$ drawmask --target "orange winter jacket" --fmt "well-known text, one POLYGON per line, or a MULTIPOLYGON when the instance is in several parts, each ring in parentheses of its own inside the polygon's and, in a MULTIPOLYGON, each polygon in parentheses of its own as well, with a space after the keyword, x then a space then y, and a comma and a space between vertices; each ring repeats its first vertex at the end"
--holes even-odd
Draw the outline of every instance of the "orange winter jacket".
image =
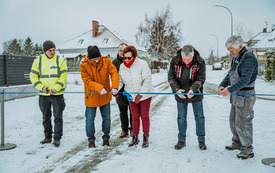
POLYGON ((84 88, 85 92, 98 92, 96 93, 85 93, 85 105, 88 107, 100 107, 109 103, 112 99, 112 95, 109 93, 101 95, 100 92, 104 87, 107 92, 110 92, 113 87, 114 88, 118 90, 119 82, 119 75, 116 68, 111 61, 107 56, 101 56, 101 58, 98 64, 95 63, 97 62, 92 61, 86 56, 84 60, 80 66, 81 76, 82 79, 84 83, 84 88), (110 80, 109 76, 111 76, 112 83, 112 88, 111 87, 110 84, 110 80))

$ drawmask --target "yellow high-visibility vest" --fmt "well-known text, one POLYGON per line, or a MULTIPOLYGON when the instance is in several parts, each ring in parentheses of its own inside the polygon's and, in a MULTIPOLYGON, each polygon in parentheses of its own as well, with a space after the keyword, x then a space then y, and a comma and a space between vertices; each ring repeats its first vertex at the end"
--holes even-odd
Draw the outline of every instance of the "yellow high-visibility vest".
MULTIPOLYGON (((57 93, 54 95, 60 95, 64 93, 65 89, 65 83, 67 78, 68 72, 66 63, 64 59, 65 58, 60 57, 56 55, 50 59, 44 54, 43 53, 40 57, 35 59, 32 65, 32 68, 30 74, 30 80, 37 90, 42 91, 43 87, 48 87, 50 91, 52 89, 56 89, 57 93)), ((51 94, 42 93, 38 93, 41 95, 49 96, 51 94)))

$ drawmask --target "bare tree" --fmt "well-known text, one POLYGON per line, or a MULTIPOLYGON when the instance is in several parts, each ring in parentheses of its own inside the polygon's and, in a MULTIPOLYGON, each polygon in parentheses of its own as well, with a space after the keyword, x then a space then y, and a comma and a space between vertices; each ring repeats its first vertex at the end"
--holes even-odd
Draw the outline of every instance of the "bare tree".
POLYGON ((153 56, 157 57, 159 61, 172 58, 180 48, 181 36, 182 38, 181 30, 180 28, 181 22, 177 22, 175 25, 172 20, 172 16, 169 5, 168 4, 166 10, 161 11, 160 14, 158 11, 152 18, 148 18, 147 13, 145 16, 145 23, 144 25, 141 23, 138 28, 138 32, 136 35, 136 40, 139 45, 144 46, 149 53, 153 54, 153 56))
POLYGON ((235 27, 235 31, 236 35, 238 35, 242 37, 244 41, 248 41, 249 40, 253 37, 253 33, 252 29, 248 29, 243 23, 238 23, 235 27))

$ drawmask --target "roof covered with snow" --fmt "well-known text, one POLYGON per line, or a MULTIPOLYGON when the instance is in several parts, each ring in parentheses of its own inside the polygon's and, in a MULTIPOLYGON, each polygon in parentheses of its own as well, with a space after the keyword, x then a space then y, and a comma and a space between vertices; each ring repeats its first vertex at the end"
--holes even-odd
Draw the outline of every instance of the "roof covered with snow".
POLYGON ((268 34, 267 36, 258 42, 253 46, 251 47, 256 49, 263 48, 275 48, 275 30, 269 33, 268 34))
POLYGON ((263 39, 271 33, 272 32, 261 32, 259 33, 249 40, 250 41, 259 41, 263 39))
POLYGON ((57 49, 61 50, 70 49, 85 49, 89 46, 93 45, 97 45, 100 49, 109 48, 118 48, 118 45, 122 43, 125 43, 129 45, 134 45, 138 50, 146 52, 146 50, 145 49, 134 44, 124 39, 122 36, 115 32, 110 31, 108 28, 103 25, 100 25, 99 28, 99 35, 95 37, 93 37, 93 31, 92 29, 72 39, 57 47, 57 49))

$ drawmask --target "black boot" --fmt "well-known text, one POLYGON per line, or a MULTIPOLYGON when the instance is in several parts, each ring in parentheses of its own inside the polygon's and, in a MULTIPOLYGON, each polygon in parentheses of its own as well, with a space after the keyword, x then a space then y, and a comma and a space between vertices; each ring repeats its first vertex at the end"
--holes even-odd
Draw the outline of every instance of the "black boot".
POLYGON ((138 135, 133 135, 133 137, 131 143, 127 146, 131 147, 138 144, 139 142, 138 135))
POLYGON ((178 150, 181 149, 186 146, 186 142, 181 141, 177 141, 179 142, 174 146, 174 149, 178 150))
POLYGON ((207 145, 206 147, 205 142, 201 141, 199 141, 199 148, 202 150, 207 150, 207 145))
POLYGON ((53 145, 56 147, 59 147, 60 145, 60 140, 58 140, 54 139, 53 145))
POLYGON ((145 135, 143 135, 143 141, 142 148, 147 148, 149 145, 149 136, 145 135))
POLYGON ((51 143, 52 141, 52 139, 48 139, 47 138, 43 139, 40 143, 42 144, 51 143))

